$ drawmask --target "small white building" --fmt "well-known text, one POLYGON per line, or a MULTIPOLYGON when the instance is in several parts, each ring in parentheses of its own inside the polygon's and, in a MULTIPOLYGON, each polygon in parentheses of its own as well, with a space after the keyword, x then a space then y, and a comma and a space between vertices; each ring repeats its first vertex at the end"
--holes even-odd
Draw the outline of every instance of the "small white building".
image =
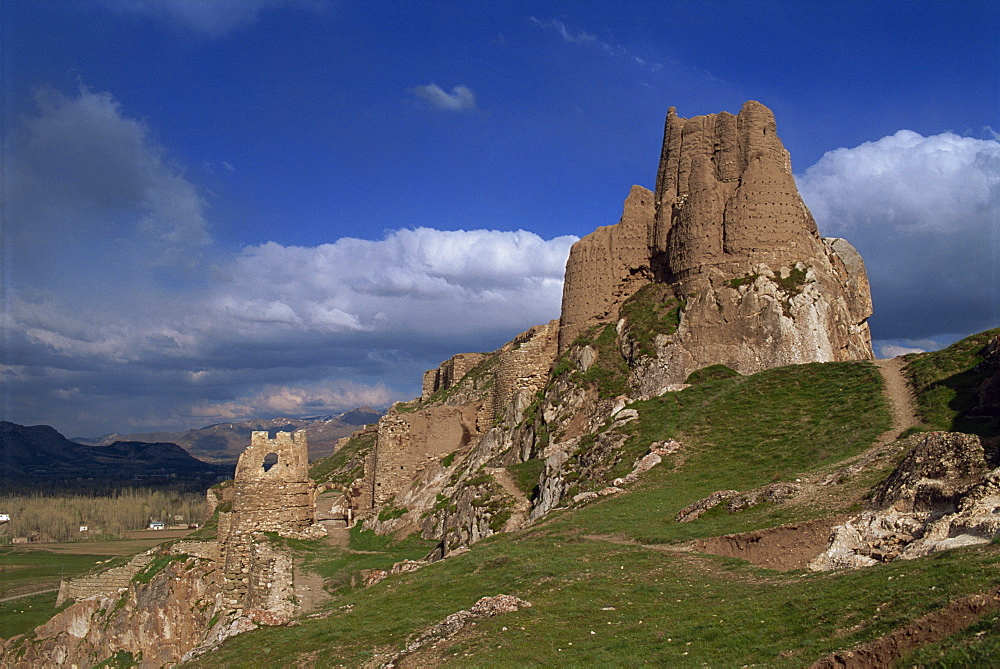
POLYGON ((9 514, 5 513, 0 513, 0 522, 9 522, 11 518, 9 514))
POLYGON ((79 531, 82 532, 86 532, 89 530, 89 526, 85 525, 80 525, 79 527, 79 531))
POLYGON ((151 521, 149 524, 149 529, 154 530, 165 530, 165 523, 161 521, 151 521))

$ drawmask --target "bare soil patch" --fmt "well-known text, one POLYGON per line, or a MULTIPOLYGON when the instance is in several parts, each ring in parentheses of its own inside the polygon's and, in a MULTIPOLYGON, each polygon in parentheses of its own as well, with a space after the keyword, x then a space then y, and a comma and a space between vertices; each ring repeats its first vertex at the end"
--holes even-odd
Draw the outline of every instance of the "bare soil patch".
POLYGON ((847 516, 843 515, 742 533, 714 537, 693 543, 693 550, 710 554, 744 559, 757 566, 783 571, 805 568, 809 561, 825 549, 829 540, 831 527, 846 520, 847 516))
POLYGON ((941 609, 925 616, 880 638, 846 651, 840 651, 823 658, 811 665, 811 669, 860 669, 892 666, 895 661, 925 645, 937 642, 969 626, 986 614, 1000 609, 1000 586, 989 591, 955 599, 941 609))

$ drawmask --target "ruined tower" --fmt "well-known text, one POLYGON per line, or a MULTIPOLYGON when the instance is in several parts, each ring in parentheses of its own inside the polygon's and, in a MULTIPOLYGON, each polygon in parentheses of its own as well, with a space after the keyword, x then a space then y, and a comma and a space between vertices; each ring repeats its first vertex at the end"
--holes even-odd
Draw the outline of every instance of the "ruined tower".
POLYGON ((230 510, 220 511, 219 526, 220 556, 223 562, 226 595, 231 605, 245 608, 273 606, 272 601, 282 589, 271 587, 276 582, 290 582, 292 569, 289 559, 256 538, 260 533, 273 532, 285 537, 306 538, 322 536, 326 533, 315 521, 314 487, 308 473, 308 449, 305 431, 279 432, 272 440, 266 431, 254 431, 251 435, 251 443, 239 458, 235 475, 230 510))
POLYGON ((814 219, 797 192, 789 156, 778 137, 773 113, 759 102, 748 101, 737 116, 726 112, 684 119, 672 108, 668 111, 655 194, 633 186, 619 224, 601 228, 574 244, 567 264, 559 340, 561 352, 588 326, 617 321, 621 304, 647 282, 659 282, 683 305, 676 333, 656 339, 656 355, 633 361, 631 387, 643 395, 683 381, 694 370, 721 362, 744 374, 786 364, 873 358, 867 320, 873 311, 863 259, 845 239, 821 239, 814 219))

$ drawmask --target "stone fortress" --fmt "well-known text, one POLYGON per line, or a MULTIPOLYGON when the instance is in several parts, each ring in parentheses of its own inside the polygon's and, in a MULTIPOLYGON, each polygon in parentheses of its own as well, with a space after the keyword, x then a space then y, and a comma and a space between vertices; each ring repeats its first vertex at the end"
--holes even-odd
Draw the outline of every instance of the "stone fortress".
POLYGON ((622 305, 642 287, 654 282, 684 304, 676 333, 656 338, 656 355, 630 360, 635 395, 650 396, 682 384, 691 372, 711 364, 724 364, 744 374, 786 364, 873 358, 867 321, 873 309, 862 258, 846 240, 820 238, 815 221, 797 191, 788 154, 777 135, 774 116, 766 106, 750 100, 736 116, 726 112, 685 119, 668 110, 655 192, 633 185, 618 224, 602 227, 573 244, 567 261, 560 318, 522 333, 494 353, 460 353, 424 374, 420 401, 396 406, 379 422, 374 446, 349 504, 359 512, 386 504, 449 453, 468 450, 496 424, 515 425, 545 383, 556 358, 569 350, 578 336, 599 325, 619 322, 622 305))

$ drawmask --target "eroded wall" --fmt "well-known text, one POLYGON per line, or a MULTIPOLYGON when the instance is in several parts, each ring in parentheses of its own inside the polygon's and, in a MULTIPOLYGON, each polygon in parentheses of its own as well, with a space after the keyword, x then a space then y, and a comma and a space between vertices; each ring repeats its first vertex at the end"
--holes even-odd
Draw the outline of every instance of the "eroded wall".
POLYGON ((582 332, 594 325, 618 321, 621 304, 650 279, 650 259, 649 238, 652 231, 655 211, 653 192, 639 186, 633 186, 624 203, 622 216, 618 224, 601 227, 573 244, 566 266, 558 340, 558 352, 565 351, 582 332))

